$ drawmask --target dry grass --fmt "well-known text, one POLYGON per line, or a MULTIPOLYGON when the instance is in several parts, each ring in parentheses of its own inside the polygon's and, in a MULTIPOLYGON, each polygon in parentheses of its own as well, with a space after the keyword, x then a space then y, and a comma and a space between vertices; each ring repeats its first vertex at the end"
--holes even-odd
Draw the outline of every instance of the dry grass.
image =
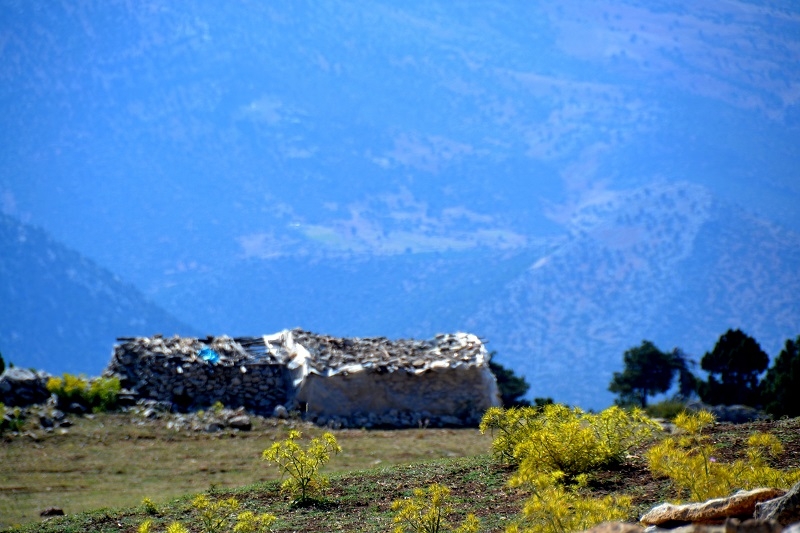
MULTIPOLYGON (((247 485, 277 478, 278 470, 261 460, 261 452, 276 440, 285 438, 288 427, 297 427, 310 437, 321 434, 321 429, 298 422, 254 419, 254 429, 249 432, 224 431, 212 434, 168 429, 163 421, 150 421, 141 425, 142 420, 132 415, 120 414, 102 414, 93 419, 81 418, 64 434, 35 431, 23 436, 6 436, 0 443, 0 527, 37 521, 41 510, 51 506, 59 507, 69 514, 97 508, 137 506, 145 496, 159 503, 188 493, 247 485)), ((341 430, 334 432, 344 451, 329 463, 328 472, 346 472, 402 463, 408 463, 440 458, 471 456, 486 453, 490 445, 490 437, 480 435, 476 429, 413 429, 389 431, 341 430)))
MULTIPOLYGON (((62 504, 70 516, 22 526, 17 533, 133 533, 142 521, 153 518, 159 532, 174 520, 197 525, 198 517, 189 504, 194 493, 207 492, 213 498, 236 497, 246 509, 278 515, 274 531, 318 533, 333 531, 368 532, 389 530, 392 518, 391 501, 410 495, 412 489, 436 482, 448 486, 452 492, 455 522, 471 512, 479 515, 483 531, 501 532, 515 518, 527 496, 523 490, 509 488, 506 483, 511 472, 486 455, 490 438, 471 430, 336 431, 345 453, 331 460, 331 484, 323 500, 309 507, 293 506, 274 481, 260 482, 275 474, 258 457, 268 441, 285 436, 286 426, 263 421, 252 432, 236 435, 176 434, 159 425, 145 427, 135 426, 123 417, 107 416, 83 422, 68 436, 49 436, 35 444, 32 439, 15 437, 3 443, 2 481, 10 474, 16 482, 50 497, 41 505, 59 505, 59 499, 86 494, 84 506, 107 508, 79 514, 73 504, 62 504), (140 502, 144 495, 156 500, 158 512, 151 515, 140 502), (42 482, 54 484, 61 479, 68 480, 49 491, 42 491, 42 482), (63 462, 74 454, 72 472, 63 462), (452 454, 466 456, 447 459, 427 460, 452 454), (7 458, 20 464, 8 464, 7 458), (106 509, 124 505, 128 508, 106 509), (114 469, 127 469, 117 474, 114 469)), ((650 507, 677 496, 667 479, 655 478, 644 463, 643 450, 635 450, 624 463, 590 473, 588 486, 593 496, 624 493, 634 497, 634 506, 628 518, 632 523, 650 507)), ((800 418, 738 425, 718 424, 708 431, 718 459, 728 462, 743 457, 745 440, 752 431, 770 431, 782 441, 787 451, 772 465, 780 469, 800 468, 800 418)), ((22 493, 5 493, 2 512, 23 506, 22 493)), ((301 427, 313 436, 321 429, 301 427)))

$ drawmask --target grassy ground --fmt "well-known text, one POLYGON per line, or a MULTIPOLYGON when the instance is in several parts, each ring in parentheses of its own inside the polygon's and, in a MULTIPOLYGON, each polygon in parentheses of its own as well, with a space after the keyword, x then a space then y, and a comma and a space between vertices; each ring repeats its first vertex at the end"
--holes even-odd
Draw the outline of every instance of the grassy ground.
MULTIPOLYGON (((310 436, 320 435, 321 429, 300 422, 254 419, 254 429, 249 432, 224 431, 212 434, 168 429, 165 420, 146 421, 129 414, 102 414, 92 418, 76 418, 75 425, 62 434, 58 429, 51 433, 34 430, 20 436, 6 435, 0 442, 0 527, 37 521, 41 510, 55 505, 69 514, 104 507, 137 506, 145 496, 159 503, 188 493, 217 488, 231 488, 276 479, 279 475, 275 467, 261 460, 261 452, 273 442, 285 438, 289 427, 297 427, 310 436)), ((341 430, 334 432, 344 451, 330 462, 327 472, 344 472, 440 458, 472 456, 487 452, 491 440, 474 429, 413 429, 398 431, 341 430)))
MULTIPOLYGON (((519 512, 526 497, 524 492, 506 487, 511 471, 494 462, 485 452, 490 441, 473 430, 341 431, 335 433, 347 455, 333 457, 331 483, 324 501, 314 506, 303 508, 293 507, 285 496, 280 494, 276 481, 262 481, 270 471, 257 457, 275 431, 280 438, 286 433, 284 427, 258 428, 249 436, 171 435, 158 428, 139 428, 145 438, 130 435, 130 442, 144 441, 145 452, 136 461, 171 453, 179 456, 171 464, 179 473, 145 464, 134 463, 123 474, 114 474, 112 469, 97 465, 98 473, 87 473, 94 482, 106 486, 105 500, 100 490, 97 496, 98 506, 112 506, 113 491, 136 493, 127 508, 94 511, 23 526, 19 533, 135 532, 137 525, 147 518, 153 519, 158 532, 164 531, 166 524, 176 520, 197 525, 196 513, 190 506, 192 495, 205 490, 213 498, 236 497, 247 510, 273 513, 279 517, 274 529, 281 532, 302 531, 311 533, 327 531, 387 531, 391 529, 391 501, 410 495, 412 489, 438 481, 452 490, 455 523, 471 511, 480 517, 483 531, 502 531, 519 512), (168 490, 183 477, 204 468, 208 470, 192 479, 178 498, 139 489, 134 484, 137 479, 168 490), (247 485, 237 488, 224 488, 222 482, 209 491, 215 475, 221 480, 221 469, 241 471, 234 479, 251 478, 247 485), (251 439, 260 443, 252 448, 254 454, 238 460, 232 449, 251 439), (202 459, 179 454, 183 446, 217 450, 202 459), (150 515, 139 503, 143 495, 156 500, 158 512, 150 515), (432 456, 445 456, 449 454, 464 455, 456 458, 419 461, 432 456), (158 482, 141 473, 160 471, 158 482), (191 469, 180 465, 192 459, 198 459, 191 469), (393 462, 405 463, 392 466, 383 466, 393 462)), ((654 478, 642 458, 644 449, 637 449, 620 466, 591 473, 589 484, 594 495, 626 493, 634 498, 634 506, 628 518, 633 521, 652 506, 676 496, 667 480, 654 478)), ((783 469, 800 467, 800 418, 789 420, 738 425, 718 424, 709 431, 718 460, 725 462, 741 457, 747 436, 754 431, 770 431, 783 442, 787 452, 772 465, 783 469)), ((67 447, 69 440, 51 445, 44 439, 35 453, 45 457, 41 450, 67 447)), ((132 452, 136 446, 122 446, 112 454, 120 464, 127 462, 119 456, 132 452)), ((47 467, 27 459, 31 474, 44 474, 47 467)), ((85 440, 90 447, 92 440, 88 435, 68 446, 74 450, 85 440)), ((115 443, 107 437, 106 444, 93 445, 96 452, 115 443)), ((106 418, 103 429, 113 426, 112 418, 106 418)), ((4 442, 4 453, 17 442, 4 442)), ((4 466, 0 477, 15 469, 4 466)), ((110 429, 110 433, 124 437, 125 433, 110 429)), ((68 513, 76 511, 65 506, 68 513)))

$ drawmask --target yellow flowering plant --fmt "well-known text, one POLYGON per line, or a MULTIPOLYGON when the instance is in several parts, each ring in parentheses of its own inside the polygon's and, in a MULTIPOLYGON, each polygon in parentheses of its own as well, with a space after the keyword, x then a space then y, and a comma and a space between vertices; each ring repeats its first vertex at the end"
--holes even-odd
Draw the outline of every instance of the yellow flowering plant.
MULTIPOLYGON (((448 503, 450 491, 447 487, 439 484, 432 484, 426 489, 414 488, 412 497, 394 501, 391 509, 397 512, 392 521, 396 524, 393 533, 443 533, 449 530, 450 525, 447 520, 447 516, 452 512, 452 508, 448 503)), ((478 519, 471 513, 453 532, 458 533, 477 533, 480 525, 478 519)))
POLYGON ((730 464, 719 461, 714 455, 714 447, 702 431, 715 422, 714 416, 705 410, 694 413, 682 413, 675 418, 674 422, 681 434, 665 439, 648 450, 647 455, 650 469, 655 473, 670 478, 680 497, 685 497, 693 501, 699 501, 726 496, 739 489, 747 490, 761 486, 786 488, 800 480, 800 469, 783 471, 770 467, 766 459, 779 455, 784 449, 775 436, 767 433, 755 433, 749 437, 747 444, 747 460, 737 460, 730 464))
POLYGON ((294 497, 295 503, 306 503, 321 493, 328 483, 328 479, 319 473, 319 469, 329 461, 332 454, 340 453, 341 449, 332 433, 327 432, 323 434, 321 438, 315 438, 310 441, 308 448, 304 450, 297 441, 301 438, 301 433, 296 430, 290 430, 286 439, 275 443, 269 448, 263 451, 262 458, 277 465, 283 476, 287 476, 281 486, 282 490, 294 497))

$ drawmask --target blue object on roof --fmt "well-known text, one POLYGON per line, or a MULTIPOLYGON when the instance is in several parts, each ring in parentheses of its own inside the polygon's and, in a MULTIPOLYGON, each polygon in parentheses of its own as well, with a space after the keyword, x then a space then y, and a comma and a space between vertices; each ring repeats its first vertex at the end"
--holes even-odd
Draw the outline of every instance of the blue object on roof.
POLYGON ((199 355, 202 359, 213 364, 219 363, 220 357, 218 353, 212 349, 207 347, 200 350, 199 355))

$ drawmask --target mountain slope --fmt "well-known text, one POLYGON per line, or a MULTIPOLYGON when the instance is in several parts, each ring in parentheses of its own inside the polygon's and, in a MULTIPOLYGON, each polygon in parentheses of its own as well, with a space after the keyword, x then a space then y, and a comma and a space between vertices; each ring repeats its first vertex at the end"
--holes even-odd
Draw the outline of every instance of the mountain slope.
POLYGON ((574 223, 571 239, 553 253, 540 259, 469 320, 471 330, 492 339, 504 362, 527 376, 534 396, 550 396, 560 401, 596 408, 610 404, 612 396, 606 389, 614 371, 622 371, 622 353, 647 338, 664 350, 680 347, 698 361, 728 328, 740 328, 756 338, 771 356, 776 356, 783 341, 800 332, 800 281, 794 267, 800 263, 800 236, 714 199, 700 188, 685 183, 653 186, 612 196, 602 203, 584 206, 574 223))
POLYGON ((0 302, 0 346, 5 360, 22 367, 40 368, 53 373, 64 372, 98 374, 108 361, 116 336, 151 335, 156 332, 190 334, 194 331, 145 298, 139 291, 79 254, 56 242, 43 230, 23 224, 8 216, 0 215, 0 302))

